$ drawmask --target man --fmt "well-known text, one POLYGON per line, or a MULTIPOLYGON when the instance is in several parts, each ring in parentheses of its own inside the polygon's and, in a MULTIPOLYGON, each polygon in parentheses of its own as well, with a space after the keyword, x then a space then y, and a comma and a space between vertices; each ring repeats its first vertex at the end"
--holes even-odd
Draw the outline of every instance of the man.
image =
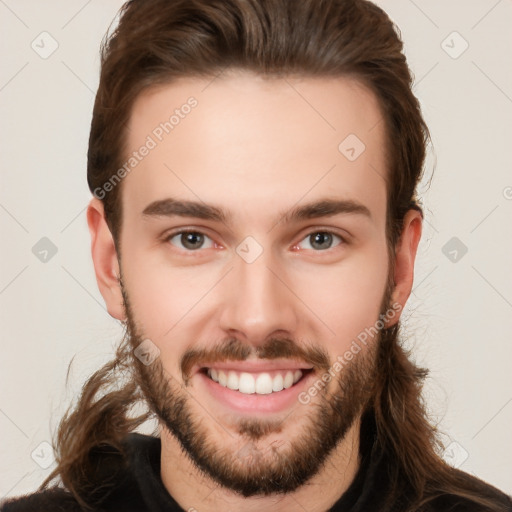
POLYGON ((93 113, 88 159, 88 180, 93 196, 87 212, 96 277, 110 315, 126 323, 126 333, 114 360, 90 377, 75 408, 62 420, 57 437, 57 467, 36 494, 6 503, 1 510, 232 511, 512 511, 512 500, 492 486, 446 465, 438 455, 435 431, 428 421, 420 397, 424 372, 408 359, 397 338, 400 315, 411 292, 416 251, 421 236, 422 214, 414 193, 421 174, 428 132, 415 97, 400 41, 389 19, 378 7, 364 0, 133 0, 124 6, 117 29, 104 46, 100 84, 93 113), (136 428, 153 417, 159 423, 153 437, 135 433, 136 428), (61 485, 48 486, 58 476, 61 485))

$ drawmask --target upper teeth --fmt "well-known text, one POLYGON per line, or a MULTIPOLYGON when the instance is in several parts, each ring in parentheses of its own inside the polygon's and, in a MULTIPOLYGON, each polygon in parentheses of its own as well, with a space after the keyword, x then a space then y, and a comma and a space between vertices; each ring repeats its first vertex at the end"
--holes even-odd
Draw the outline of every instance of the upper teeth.
POLYGON ((211 367, 208 371, 209 377, 223 386, 233 390, 237 390, 242 393, 247 394, 269 394, 273 392, 277 392, 290 387, 302 377, 302 370, 280 372, 276 373, 273 378, 269 373, 250 374, 246 372, 238 373, 234 371, 229 371, 217 370, 211 367))

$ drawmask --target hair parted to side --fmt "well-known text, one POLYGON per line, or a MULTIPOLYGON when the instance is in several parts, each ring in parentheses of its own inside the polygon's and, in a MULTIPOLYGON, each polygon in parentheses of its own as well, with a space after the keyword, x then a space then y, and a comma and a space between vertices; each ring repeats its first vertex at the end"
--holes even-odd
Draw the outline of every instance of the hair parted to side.
MULTIPOLYGON (((94 106, 89 143, 87 176, 91 192, 101 188, 125 162, 126 129, 134 101, 143 90, 157 84, 167 84, 180 77, 212 77, 227 69, 247 70, 268 77, 353 77, 373 91, 381 107, 388 145, 387 191, 388 195, 387 234, 391 257, 399 239, 405 214, 411 208, 421 209, 415 198, 416 187, 421 177, 429 135, 416 98, 412 92, 412 78, 402 50, 402 43, 396 29, 386 14, 371 2, 364 0, 131 0, 122 7, 117 28, 103 43, 100 82, 94 106)), ((392 482, 393 493, 388 499, 398 501, 407 485, 413 489, 419 506, 444 494, 464 496, 497 511, 483 496, 479 483, 470 488, 458 472, 447 466, 439 456, 435 429, 428 422, 421 396, 422 383, 426 373, 412 363, 398 342, 398 330, 397 326, 383 331, 379 362, 386 371, 382 381, 377 383, 373 408, 377 424, 378 440, 392 462, 387 478, 392 482)), ((133 406, 144 400, 141 391, 135 383, 130 369, 134 362, 131 348, 125 337, 117 351, 115 359, 93 374, 85 384, 77 403, 69 409, 60 424, 56 440, 57 467, 40 487, 45 488, 57 476, 84 507, 92 508, 99 491, 96 470, 89 460, 95 446, 110 445, 122 451, 121 439, 151 417, 150 412, 133 417, 133 406)), ((106 217, 120 255, 120 236, 122 221, 121 183, 103 196, 106 217)), ((108 487, 108 481, 102 480, 100 485, 108 487)))
MULTIPOLYGON (((175 79, 186 76, 213 77, 230 68, 251 71, 263 76, 339 77, 353 76, 375 93, 382 109, 388 140, 389 168, 388 177, 388 237, 393 246, 401 231, 403 217, 409 208, 418 207, 414 194, 422 172, 428 129, 422 118, 418 102, 411 91, 411 76, 402 51, 402 43, 387 15, 375 5, 365 0, 152 0, 145 1, 131 0, 122 7, 118 27, 102 46, 101 75, 93 112, 89 144, 87 178, 91 192, 102 188, 126 160, 124 143, 132 105, 141 92, 152 85, 170 83, 175 79)), ((114 238, 118 244, 122 221, 121 183, 102 195, 106 216, 114 238)))

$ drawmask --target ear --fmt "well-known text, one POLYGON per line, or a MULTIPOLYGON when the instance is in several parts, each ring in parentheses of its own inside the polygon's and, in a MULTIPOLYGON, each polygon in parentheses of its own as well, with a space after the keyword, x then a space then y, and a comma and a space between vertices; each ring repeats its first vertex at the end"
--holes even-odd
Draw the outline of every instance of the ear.
POLYGON ((392 293, 391 305, 400 305, 399 314, 394 316, 387 326, 387 328, 397 323, 399 319, 412 290, 414 275, 414 267, 417 250, 422 231, 422 216, 420 212, 414 209, 410 209, 406 214, 404 219, 402 233, 398 242, 395 248, 394 289, 392 293))
POLYGON ((97 283, 106 304, 108 313, 114 318, 123 321, 126 319, 121 288, 118 279, 120 275, 120 269, 116 250, 113 238, 105 218, 105 214, 103 204, 99 199, 93 198, 90 202, 87 211, 87 220, 91 237, 91 250, 97 283))

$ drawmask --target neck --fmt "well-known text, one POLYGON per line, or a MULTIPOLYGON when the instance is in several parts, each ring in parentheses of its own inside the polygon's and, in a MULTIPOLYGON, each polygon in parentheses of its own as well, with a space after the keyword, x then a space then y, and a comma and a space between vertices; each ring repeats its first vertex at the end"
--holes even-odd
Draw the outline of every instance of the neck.
POLYGON ((227 512, 279 511, 288 512, 304 509, 310 512, 325 512, 343 495, 353 481, 359 467, 360 419, 358 417, 343 439, 328 457, 318 473, 311 478, 308 483, 291 493, 277 495, 245 497, 219 485, 200 471, 183 451, 175 437, 165 428, 161 427, 161 476, 164 486, 176 502, 186 511, 214 512, 220 510, 227 512))

